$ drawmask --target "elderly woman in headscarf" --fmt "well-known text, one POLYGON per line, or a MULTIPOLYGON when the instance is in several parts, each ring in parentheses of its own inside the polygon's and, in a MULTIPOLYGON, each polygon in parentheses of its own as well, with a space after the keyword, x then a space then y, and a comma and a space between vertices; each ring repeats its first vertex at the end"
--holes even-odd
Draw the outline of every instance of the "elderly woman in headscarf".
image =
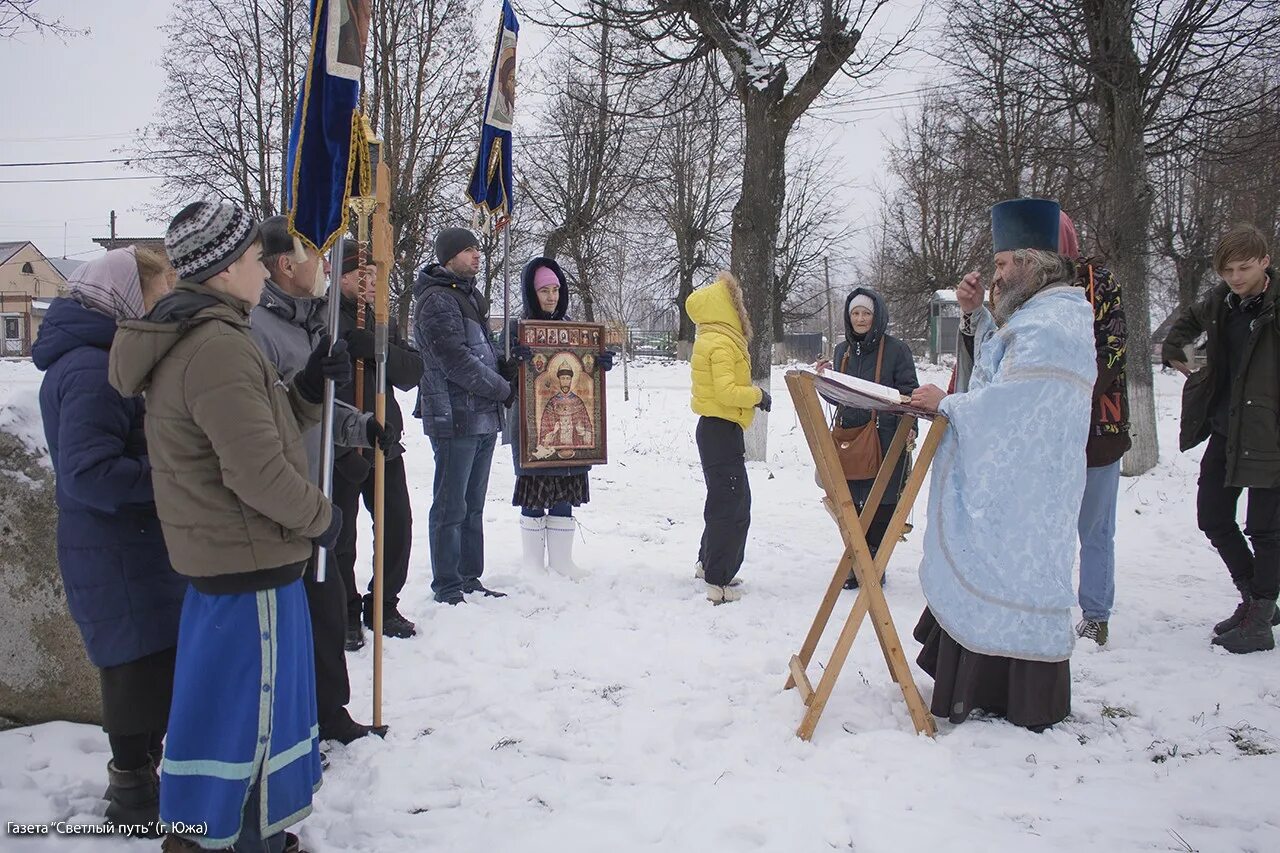
MULTIPOLYGON (((906 343, 888 334, 889 316, 884 300, 876 290, 857 286, 846 298, 844 317, 845 340, 836 345, 832 362, 821 362, 819 366, 828 366, 848 375, 896 388, 903 395, 910 395, 919 385, 912 353, 906 343)), ((897 499, 903 487, 909 454, 904 453, 894 470, 891 480, 867 530, 867 540, 872 556, 877 553, 896 507, 897 499)), ((872 417, 871 411, 839 406, 836 415, 836 425, 843 428, 856 428, 868 424, 872 417)), ((882 412, 876 416, 876 428, 882 453, 888 448, 898 427, 899 416, 882 412)), ((848 485, 857 510, 862 511, 870 495, 875 476, 869 479, 848 480, 848 485)), ((852 572, 845 584, 845 589, 856 589, 859 583, 852 572)))
POLYGON ((45 374, 39 394, 43 423, 56 480, 58 560, 70 611, 79 628, 90 660, 100 670, 103 716, 112 756, 108 765, 107 820, 121 824, 150 824, 158 820, 158 765, 168 721, 180 611, 188 583, 172 570, 155 508, 143 423, 143 398, 123 398, 108 382, 108 356, 119 320, 140 318, 171 288, 176 277, 165 258, 133 247, 111 251, 74 271, 69 282, 69 297, 53 299, 32 349, 33 361, 45 374))

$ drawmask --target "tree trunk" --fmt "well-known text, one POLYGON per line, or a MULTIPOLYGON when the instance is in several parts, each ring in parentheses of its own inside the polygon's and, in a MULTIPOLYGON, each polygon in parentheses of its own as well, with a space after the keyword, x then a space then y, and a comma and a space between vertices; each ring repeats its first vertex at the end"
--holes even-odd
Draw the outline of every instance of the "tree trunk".
POLYGON ((1121 472, 1127 476, 1141 475, 1155 467, 1159 459, 1153 380, 1147 251, 1152 211, 1153 192, 1148 175, 1142 119, 1144 111, 1141 68, 1133 42, 1133 12, 1130 0, 1082 0, 1088 29, 1104 138, 1104 185, 1101 192, 1103 221, 1098 224, 1108 262, 1121 287, 1127 330, 1126 373, 1130 407, 1132 448, 1124 457, 1121 472))
MULTIPOLYGON (((692 268, 682 263, 678 272, 679 280, 677 300, 677 307, 679 318, 679 326, 677 338, 681 345, 691 344, 694 339, 696 331, 695 325, 689 317, 685 305, 694 288, 694 272, 692 268)), ((688 356, 684 355, 681 360, 687 360, 688 356)))
MULTIPOLYGON (((763 91, 752 89, 746 97, 744 107, 745 129, 745 151, 741 197, 734 208, 732 218, 731 268, 742 284, 747 311, 754 329, 754 336, 749 347, 752 377, 756 384, 768 391, 772 357, 774 258, 785 195, 785 147, 788 130, 775 114, 778 92, 771 86, 763 91)), ((768 413, 759 412, 746 436, 746 458, 750 461, 764 461, 767 456, 768 413)))
POLYGON ((1181 313, 1193 305, 1199 296, 1206 276, 1211 265, 1210 259, 1201 253, 1180 258, 1175 260, 1175 267, 1178 283, 1178 312, 1181 313))

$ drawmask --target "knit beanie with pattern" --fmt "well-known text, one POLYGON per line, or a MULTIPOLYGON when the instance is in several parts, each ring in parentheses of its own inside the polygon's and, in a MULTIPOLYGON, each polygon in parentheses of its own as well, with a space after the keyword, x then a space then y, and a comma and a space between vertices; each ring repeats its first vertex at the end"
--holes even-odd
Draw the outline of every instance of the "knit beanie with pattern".
POLYGON ((249 214, 233 202, 200 201, 187 205, 172 219, 165 236, 166 253, 180 279, 200 283, 223 271, 241 257, 247 249, 259 237, 259 225, 249 214))

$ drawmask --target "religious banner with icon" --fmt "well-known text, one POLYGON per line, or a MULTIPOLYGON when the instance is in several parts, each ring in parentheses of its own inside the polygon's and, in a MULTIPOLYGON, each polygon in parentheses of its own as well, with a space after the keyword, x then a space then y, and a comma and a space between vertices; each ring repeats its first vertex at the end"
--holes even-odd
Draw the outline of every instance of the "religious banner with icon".
POLYGON ((521 363, 519 382, 520 422, 520 466, 530 469, 605 464, 607 460, 604 371, 599 368, 598 358, 605 345, 605 331, 603 325, 575 322, 521 321, 518 326, 519 343, 533 350, 533 358, 521 363))

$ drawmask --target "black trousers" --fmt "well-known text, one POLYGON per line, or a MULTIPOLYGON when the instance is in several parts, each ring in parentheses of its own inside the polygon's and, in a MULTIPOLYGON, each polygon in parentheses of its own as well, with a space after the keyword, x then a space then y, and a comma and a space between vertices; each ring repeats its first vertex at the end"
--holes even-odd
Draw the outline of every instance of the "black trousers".
MULTIPOLYGON (((406 582, 411 553, 412 533, 412 516, 403 455, 385 463, 384 574, 384 604, 396 606, 406 582)), ((374 475, 371 468, 368 475, 362 482, 353 482, 335 472, 333 491, 334 502, 343 512, 343 527, 335 551, 339 572, 344 583, 348 612, 351 617, 359 615, 361 596, 355 576, 358 507, 361 497, 371 520, 374 506, 374 475)), ((371 574, 367 589, 372 594, 373 582, 371 574)))
POLYGON ((704 513, 704 528, 699 555, 708 584, 725 586, 737 575, 743 561, 750 522, 751 497, 745 462, 744 433, 737 423, 718 418, 704 416, 699 420, 696 431, 696 440, 707 491, 704 513))
POLYGON ((312 625, 317 702, 317 719, 322 730, 341 713, 350 700, 350 687, 345 655, 346 611, 346 595, 344 583, 335 565, 336 561, 331 553, 328 558, 326 577, 324 583, 316 583, 314 561, 309 562, 304 579, 312 625))
POLYGON ((1280 488, 1249 488, 1245 531, 1241 532, 1236 520, 1237 505, 1243 489, 1225 485, 1226 459, 1226 438, 1216 433, 1211 436, 1202 460, 1197 497, 1197 524, 1223 559, 1237 588, 1255 598, 1275 600, 1280 593, 1280 488))

